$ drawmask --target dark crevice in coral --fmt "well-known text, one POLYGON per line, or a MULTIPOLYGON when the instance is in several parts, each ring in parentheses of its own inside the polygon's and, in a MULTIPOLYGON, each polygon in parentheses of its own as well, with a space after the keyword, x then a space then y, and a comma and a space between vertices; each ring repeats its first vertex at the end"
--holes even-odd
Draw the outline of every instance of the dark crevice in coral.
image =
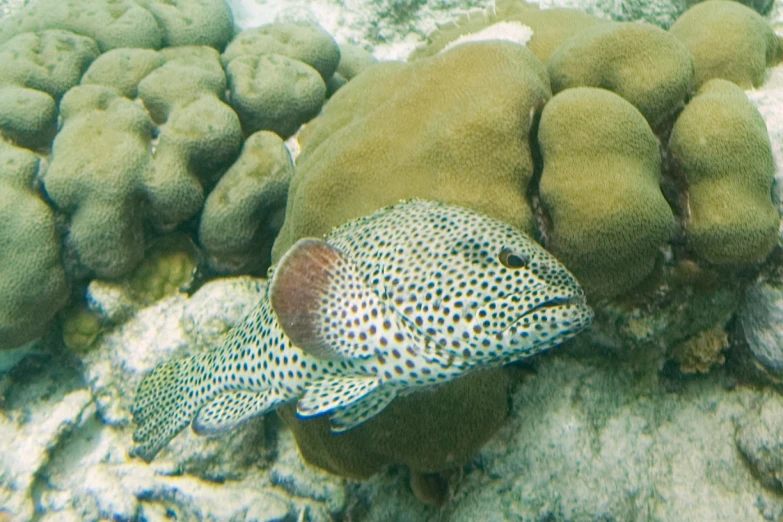
POLYGON ((658 133, 659 147, 661 159, 661 172, 662 176, 660 186, 661 192, 669 205, 675 217, 675 229, 672 235, 671 242, 676 254, 686 246, 686 236, 685 232, 687 223, 690 216, 689 203, 689 186, 685 175, 676 157, 671 154, 669 146, 670 138, 674 123, 679 113, 672 114, 670 125, 658 133))
POLYGON ((533 109, 531 125, 528 135, 528 141, 534 168, 532 177, 528 185, 525 196, 532 210, 534 229, 534 238, 546 248, 548 248, 552 230, 552 222, 551 218, 541 202, 539 192, 540 182, 544 165, 542 152, 537 138, 543 105, 533 109))

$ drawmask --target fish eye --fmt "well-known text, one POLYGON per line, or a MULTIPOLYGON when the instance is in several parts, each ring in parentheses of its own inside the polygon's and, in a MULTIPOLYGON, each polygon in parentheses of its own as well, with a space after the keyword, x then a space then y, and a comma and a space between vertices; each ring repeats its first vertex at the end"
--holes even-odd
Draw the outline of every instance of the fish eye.
POLYGON ((511 249, 503 248, 498 255, 498 258, 501 264, 506 267, 512 269, 518 269, 526 267, 530 260, 528 255, 514 252, 511 249))

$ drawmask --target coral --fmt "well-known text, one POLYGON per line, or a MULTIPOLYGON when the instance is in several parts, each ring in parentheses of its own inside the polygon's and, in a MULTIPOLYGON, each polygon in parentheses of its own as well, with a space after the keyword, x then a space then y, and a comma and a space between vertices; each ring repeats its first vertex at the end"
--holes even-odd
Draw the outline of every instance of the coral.
POLYGON ((729 346, 728 337, 723 327, 716 327, 712 329, 703 331, 692 337, 680 343, 673 348, 672 357, 679 365, 681 371, 688 374, 697 373, 708 373, 713 366, 722 365, 725 361, 724 352, 729 346))
POLYGON ((0 133, 5 138, 21 146, 32 148, 46 148, 56 131, 56 104, 65 92, 79 82, 80 77, 100 52, 92 39, 61 30, 48 30, 37 33, 22 33, 0 45, 0 70, 4 71, 0 77, 0 133))
POLYGON ((673 113, 681 106, 692 87, 694 71, 693 61, 686 47, 678 40, 662 29, 648 23, 602 23, 583 30, 563 43, 552 55, 547 63, 553 94, 572 87, 601 87, 617 93, 636 107, 645 117, 653 129, 657 129, 670 120, 673 113))
POLYGON ((518 0, 498 0, 492 11, 471 12, 451 23, 442 25, 434 32, 428 35, 426 44, 418 48, 411 54, 410 59, 415 59, 431 56, 441 51, 460 37, 479 32, 495 24, 506 22, 518 22, 532 29, 533 35, 526 46, 545 64, 554 51, 565 41, 582 30, 597 24, 602 23, 601 19, 576 10, 557 8, 540 10, 537 6, 518 0))
POLYGON ((224 66, 228 66, 230 62, 242 56, 259 56, 267 54, 276 54, 308 64, 319 73, 324 81, 328 80, 335 72, 341 59, 339 46, 327 32, 317 25, 302 25, 290 23, 276 23, 242 31, 233 39, 223 53, 222 58, 224 66))
POLYGON ((85 352, 91 348, 102 332, 102 326, 97 315, 93 313, 82 303, 71 305, 71 306, 64 311, 62 319, 63 342, 70 349, 76 352, 85 352))
POLYGON ((99 54, 98 48, 92 39, 62 30, 50 30, 37 33, 22 33, 0 45, 0 68, 4 72, 0 77, 0 85, 13 85, 35 89, 48 93, 58 101, 66 91, 78 83, 81 76, 91 63, 99 54))
POLYGON ((286 220, 273 248, 273 258, 279 258, 298 238, 324 235, 335 226, 406 198, 425 197, 472 208, 531 232, 533 228, 532 211, 524 196, 533 174, 534 163, 528 139, 535 114, 550 96, 547 74, 542 64, 524 47, 506 43, 472 43, 459 46, 434 58, 407 63, 380 63, 368 69, 336 93, 319 116, 299 134, 303 148, 289 192, 286 220))
POLYGON ((196 46, 166 48, 158 54, 166 62, 148 74, 138 84, 138 94, 154 121, 159 124, 165 122, 176 107, 186 105, 205 95, 222 99, 226 88, 226 78, 220 63, 218 54, 213 48, 196 46))
POLYGON ((373 64, 377 63, 377 59, 372 54, 361 47, 354 44, 347 43, 339 45, 340 53, 340 60, 335 75, 338 75, 346 81, 350 80, 354 77, 373 64))
MULTIPOLYGON (((533 230, 532 213, 524 195, 533 174, 534 163, 528 139, 535 114, 550 96, 545 67, 524 47, 507 43, 469 43, 437 56, 408 63, 380 63, 370 68, 341 88, 324 108, 323 113, 303 130, 300 137, 303 147, 289 192, 286 220, 273 248, 273 263, 300 237, 318 237, 340 224, 406 198, 425 197, 470 207, 525 229, 533 230)), ((323 419, 299 422, 288 408, 281 413, 293 430, 303 455, 310 462, 336 473, 360 477, 370 475, 390 463, 405 463, 418 472, 433 472, 461 465, 502 423, 507 408, 503 371, 492 370, 450 383, 431 393, 403 397, 372 421, 343 435, 333 436, 323 419)))
POLYGON ((66 248, 75 251, 80 263, 90 268, 100 277, 117 277, 128 271, 140 261, 144 250, 140 207, 147 170, 151 169, 148 151, 153 129, 143 109, 129 100, 118 96, 114 91, 98 86, 81 86, 73 89, 64 96, 60 106, 62 126, 53 143, 51 164, 43 178, 45 191, 57 209, 71 216, 70 228, 66 241, 66 248))
POLYGON ((92 84, 102 85, 116 89, 122 95, 131 99, 136 98, 138 85, 142 79, 165 63, 165 58, 158 52, 148 49, 138 49, 122 48, 108 51, 99 56, 91 65, 80 80, 81 85, 92 84))
POLYGON ((20 146, 31 148, 36 148, 47 146, 56 132, 56 103, 50 95, 44 92, 33 89, 13 86, 0 87, 0 136, 20 146))
POLYGON ((727 80, 715 79, 704 84, 679 116, 672 130, 669 146, 675 166, 687 182, 687 213, 684 217, 688 242, 699 258, 716 264, 742 264, 759 262, 765 258, 777 243, 780 218, 770 196, 775 169, 769 138, 764 120, 740 88, 727 80))
POLYGON ((339 47, 331 36, 317 25, 301 25, 289 23, 275 23, 240 32, 228 46, 221 57, 228 77, 230 93, 230 103, 239 115, 246 135, 262 130, 273 131, 286 139, 294 134, 301 125, 318 114, 325 100, 327 92, 326 81, 333 76, 341 59, 339 47))
MULTIPOLYGON (((197 213, 203 204, 204 190, 202 183, 219 174, 238 152, 241 136, 238 119, 233 111, 212 94, 194 93, 195 98, 163 104, 166 123, 160 128, 158 142, 153 155, 151 145, 154 128, 145 111, 135 103, 121 96, 113 89, 97 85, 75 87, 63 97, 60 107, 63 124, 53 143, 51 164, 43 180, 45 189, 53 205, 71 219, 65 243, 70 256, 75 258, 79 265, 103 278, 115 278, 128 274, 144 256, 144 242, 142 221, 144 217, 161 229, 171 228, 197 213)), ((177 48, 170 51, 192 56, 192 48, 177 48)), ((171 93, 184 91, 171 83, 171 93)), ((167 78, 173 81, 177 69, 167 78)))
POLYGON ((240 117, 245 134, 250 134, 260 130, 271 130, 286 139, 294 134, 301 124, 317 115, 326 98, 326 85, 316 70, 303 62, 275 54, 263 54, 258 56, 243 55, 233 59, 226 68, 230 92, 230 103, 240 117))
POLYGON ((138 4, 146 8, 154 17, 163 30, 161 43, 163 47, 186 46, 196 46, 200 45, 213 47, 221 51, 232 38, 234 33, 234 25, 231 11, 224 0, 136 0, 138 4))
POLYGON ((40 198, 34 187, 40 159, 31 152, 0 141, 0 229, 0 244, 2 248, 0 259, 0 349, 15 347, 45 334, 50 321, 56 313, 67 302, 69 290, 60 256, 60 242, 55 230, 54 213, 40 198))
POLYGON ((779 62, 781 54, 778 38, 763 18, 755 11, 737 2, 725 0, 710 0, 698 3, 685 12, 671 27, 670 33, 682 41, 694 57, 695 71, 695 80, 697 87, 714 78, 720 78, 731 81, 746 89, 759 86, 764 82, 766 66, 779 62))
POLYGON ((204 187, 210 188, 238 154, 241 144, 241 127, 238 117, 222 100, 226 86, 226 80, 216 51, 210 47, 188 46, 163 49, 160 54, 167 62, 139 82, 138 93, 154 122, 161 124, 157 146, 154 157, 156 175, 148 182, 156 187, 148 196, 153 204, 152 217, 157 226, 163 229, 169 229, 195 214, 202 206, 204 199, 204 187))
POLYGON ((651 273, 660 249, 668 240, 674 224, 672 213, 659 188, 661 162, 657 140, 641 113, 617 94, 602 89, 582 87, 561 91, 543 109, 538 135, 544 164, 539 187, 540 200, 551 221, 547 244, 548 249, 573 272, 591 298, 616 296, 628 291, 651 273))
POLYGON ((49 29, 63 29, 95 39, 102 52, 117 48, 146 48, 157 49, 162 46, 195 45, 208 45, 221 50, 233 35, 233 21, 230 9, 223 0, 39 0, 30 3, 14 15, 0 21, 0 43, 21 33, 49 29))
POLYGON ((148 248, 143 260, 125 280, 118 283, 127 289, 129 297, 140 307, 147 306, 169 295, 179 292, 193 280, 197 262, 197 254, 195 246, 186 236, 176 235, 170 235, 159 239, 148 248))
POLYGON ((88 0, 40 0, 29 4, 13 16, 0 20, 0 42, 5 41, 20 33, 50 29, 62 29, 93 38, 102 51, 120 47, 132 47, 159 48, 162 40, 162 30, 152 14, 132 0, 119 0, 115 2, 88 0))
POLYGON ((371 65, 377 63, 377 59, 372 54, 361 47, 354 44, 347 43, 339 45, 340 53, 340 61, 337 69, 333 75, 327 80, 327 96, 331 96, 338 89, 354 77, 371 65))
POLYGON ((222 272, 263 273, 269 265, 272 244, 283 221, 287 191, 294 169, 289 153, 282 140, 274 133, 262 131, 250 136, 244 143, 241 155, 223 176, 207 198, 201 216, 199 231, 199 241, 209 255, 209 263, 213 269, 222 272))
POLYGON ((333 473, 354 478, 367 478, 391 464, 407 464, 414 472, 429 473, 463 466, 473 454, 507 419, 507 386, 504 372, 493 370, 473 373, 427 393, 420 393, 398 398, 389 406, 387 411, 355 429, 342 434, 331 434, 328 418, 319 418, 302 421, 296 418, 295 406, 285 406, 277 412, 292 430, 302 455, 306 461, 333 473))

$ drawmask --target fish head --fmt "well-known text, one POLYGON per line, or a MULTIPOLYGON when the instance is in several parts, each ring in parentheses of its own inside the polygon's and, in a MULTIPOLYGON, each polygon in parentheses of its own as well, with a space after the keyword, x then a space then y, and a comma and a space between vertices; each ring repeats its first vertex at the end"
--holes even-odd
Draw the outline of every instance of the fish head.
POLYGON ((404 277, 392 278, 387 294, 393 296, 392 307, 406 318, 424 339, 426 343, 472 364, 495 363, 503 364, 539 353, 576 335, 591 324, 594 313, 586 303, 584 290, 564 265, 526 234, 506 224, 475 212, 440 206, 444 217, 432 212, 419 221, 421 226, 408 237, 409 266, 416 266, 404 277))

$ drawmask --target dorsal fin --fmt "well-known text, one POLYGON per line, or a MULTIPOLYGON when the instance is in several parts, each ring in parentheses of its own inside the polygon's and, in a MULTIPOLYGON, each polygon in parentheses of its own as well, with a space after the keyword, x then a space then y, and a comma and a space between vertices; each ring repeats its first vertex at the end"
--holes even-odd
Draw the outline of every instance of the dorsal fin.
POLYGON ((373 337, 372 332, 379 330, 384 318, 384 309, 377 295, 366 286, 357 268, 336 248, 319 239, 302 239, 292 246, 279 262, 272 279, 269 292, 270 302, 281 327, 293 344, 309 354, 324 359, 349 358, 364 358, 374 355, 373 337))

